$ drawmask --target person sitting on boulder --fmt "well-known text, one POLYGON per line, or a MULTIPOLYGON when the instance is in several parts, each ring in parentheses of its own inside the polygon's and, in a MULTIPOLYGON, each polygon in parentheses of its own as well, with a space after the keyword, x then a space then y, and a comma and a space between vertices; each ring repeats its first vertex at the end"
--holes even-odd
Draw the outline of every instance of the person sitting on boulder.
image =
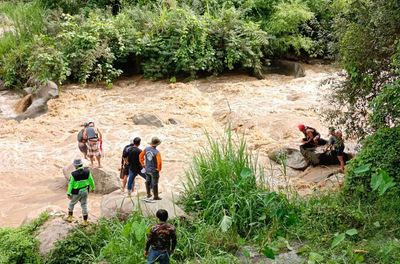
POLYGON ((84 154, 84 158, 87 159, 87 155, 88 149, 86 143, 87 145, 87 140, 83 138, 83 134, 86 128, 87 128, 87 124, 86 122, 82 125, 83 127, 79 132, 77 136, 78 143, 78 147, 81 153, 84 154))
POLYGON ((88 154, 86 155, 90 158, 91 163, 92 168, 93 166, 94 159, 95 157, 98 163, 98 167, 101 168, 101 165, 100 161, 101 157, 102 141, 102 135, 98 128, 96 127, 95 126, 93 121, 87 121, 87 126, 83 133, 83 139, 87 140, 88 154))
POLYGON ((325 152, 330 152, 334 149, 334 145, 336 141, 335 128, 333 127, 329 127, 329 137, 326 148, 325 147, 325 152))
POLYGON ((72 172, 70 176, 70 180, 68 185, 67 196, 70 201, 68 208, 68 216, 66 220, 69 222, 73 222, 73 213, 74 207, 76 203, 80 202, 82 210, 83 220, 82 225, 87 226, 88 224, 88 213, 87 202, 89 190, 94 190, 95 186, 91 171, 87 168, 83 168, 83 163, 81 159, 75 159, 73 163, 76 170, 72 172))
POLYGON ((320 133, 315 129, 311 127, 307 126, 303 124, 299 124, 298 127, 299 131, 300 131, 304 134, 304 138, 302 139, 302 143, 303 143, 300 147, 301 149, 314 148, 320 145, 324 145, 327 143, 326 140, 322 139, 320 133))
POLYGON ((334 143, 334 150, 339 162, 340 169, 338 170, 343 173, 344 173, 345 167, 344 156, 344 152, 345 146, 343 136, 341 131, 340 130, 336 130, 335 133, 335 137, 336 139, 334 143))
POLYGON ((147 237, 147 240, 144 254, 147 258, 147 264, 152 264, 158 262, 162 264, 166 264, 169 263, 169 259, 171 254, 173 253, 177 243, 176 229, 172 224, 167 223, 168 217, 168 213, 165 209, 160 209, 155 213, 160 222, 151 228, 151 230, 147 237))
POLYGON ((147 147, 140 153, 139 158, 141 165, 145 167, 146 175, 146 186, 147 198, 150 198, 151 196, 150 190, 153 189, 154 196, 152 200, 162 200, 159 196, 158 185, 160 175, 159 174, 161 170, 162 166, 161 153, 155 148, 161 144, 161 140, 157 137, 153 137, 148 147, 147 147))

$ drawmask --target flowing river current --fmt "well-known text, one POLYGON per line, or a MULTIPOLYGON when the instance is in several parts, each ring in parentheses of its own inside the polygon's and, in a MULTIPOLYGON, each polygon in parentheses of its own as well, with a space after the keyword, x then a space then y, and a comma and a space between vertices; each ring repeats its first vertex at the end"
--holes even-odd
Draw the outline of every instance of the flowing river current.
MULTIPOLYGON (((228 123, 239 134, 244 133, 249 147, 259 154, 259 160, 264 167, 271 167, 267 155, 268 151, 281 145, 297 147, 301 136, 297 129, 297 123, 304 123, 318 129, 323 135, 327 135, 327 129, 321 122, 319 112, 324 103, 325 95, 329 90, 329 85, 320 85, 329 79, 340 78, 336 69, 326 65, 305 65, 305 77, 299 78, 270 74, 263 80, 240 74, 229 74, 197 80, 187 83, 170 84, 164 81, 153 82, 139 77, 123 78, 117 81, 111 91, 91 84, 84 87, 77 85, 66 85, 61 88, 60 97, 49 101, 49 112, 39 117, 18 122, 7 118, 14 116, 14 106, 20 97, 9 92, 0 92, 0 226, 19 226, 27 215, 37 212, 48 206, 58 207, 66 210, 68 203, 66 195, 66 182, 61 169, 72 162, 75 157, 82 157, 77 147, 76 136, 82 123, 88 119, 93 119, 103 134, 104 140, 103 146, 105 155, 103 165, 106 169, 118 171, 122 150, 132 136, 140 136, 142 140, 142 148, 154 136, 158 136, 163 141, 159 148, 163 158, 164 167, 161 173, 160 182, 161 196, 178 195, 181 190, 186 170, 189 166, 194 152, 202 147, 207 147, 206 131, 213 136, 222 136, 228 123), (164 127, 133 125, 132 116, 142 113, 156 114, 164 123, 164 127), (170 124, 167 119, 174 119, 177 124, 170 124)), ((90 194, 89 201, 90 217, 98 217, 100 213, 101 194, 90 194)), ((273 184, 279 184, 283 181, 277 173, 270 179, 273 184)), ((143 192, 144 182, 138 179, 139 190, 143 192)))

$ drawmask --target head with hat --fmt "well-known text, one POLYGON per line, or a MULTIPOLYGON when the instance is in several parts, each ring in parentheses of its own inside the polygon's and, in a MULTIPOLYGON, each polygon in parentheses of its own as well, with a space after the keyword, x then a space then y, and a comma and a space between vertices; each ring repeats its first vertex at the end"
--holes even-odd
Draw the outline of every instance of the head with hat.
POLYGON ((83 168, 83 163, 81 159, 75 159, 73 162, 74 167, 77 169, 81 168, 82 166, 83 168))
POLYGON ((303 124, 299 124, 298 127, 299 131, 304 132, 305 130, 305 125, 303 124))
POLYGON ((152 141, 148 144, 154 147, 156 147, 161 144, 161 140, 157 137, 154 137, 150 140, 152 141))
POLYGON ((86 121, 86 126, 92 126, 93 128, 94 124, 94 121, 91 119, 90 119, 86 121))

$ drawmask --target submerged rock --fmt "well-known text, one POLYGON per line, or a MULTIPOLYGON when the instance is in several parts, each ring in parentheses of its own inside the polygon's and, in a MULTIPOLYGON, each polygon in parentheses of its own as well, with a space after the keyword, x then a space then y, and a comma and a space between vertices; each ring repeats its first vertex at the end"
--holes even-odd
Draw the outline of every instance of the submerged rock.
POLYGON ((143 113, 145 114, 137 114, 132 117, 134 124, 139 125, 145 125, 158 127, 162 127, 164 126, 163 123, 160 118, 153 114, 143 113))
POLYGON ((264 73, 272 73, 290 76, 294 76, 295 78, 304 77, 305 75, 305 71, 303 67, 300 63, 292 61, 284 60, 272 60, 268 66, 264 66, 263 69, 264 73))
POLYGON ((283 147, 269 153, 268 157, 272 160, 280 164, 285 160, 288 167, 299 170, 303 170, 309 166, 309 162, 302 154, 299 150, 291 148, 283 147))

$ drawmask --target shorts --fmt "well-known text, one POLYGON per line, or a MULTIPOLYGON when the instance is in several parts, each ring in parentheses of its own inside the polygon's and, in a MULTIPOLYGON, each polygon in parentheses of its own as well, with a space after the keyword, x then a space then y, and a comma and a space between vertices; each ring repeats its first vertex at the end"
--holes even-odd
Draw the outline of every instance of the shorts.
POLYGON ((87 151, 87 156, 90 157, 100 157, 101 155, 99 147, 99 142, 96 140, 89 140, 87 143, 88 153, 87 151))
POLYGON ((120 179, 123 179, 124 177, 129 175, 129 165, 124 165, 121 169, 120 175, 120 179))
POLYGON ((336 156, 343 156, 344 152, 345 146, 343 146, 339 147, 339 148, 335 150, 336 156))

